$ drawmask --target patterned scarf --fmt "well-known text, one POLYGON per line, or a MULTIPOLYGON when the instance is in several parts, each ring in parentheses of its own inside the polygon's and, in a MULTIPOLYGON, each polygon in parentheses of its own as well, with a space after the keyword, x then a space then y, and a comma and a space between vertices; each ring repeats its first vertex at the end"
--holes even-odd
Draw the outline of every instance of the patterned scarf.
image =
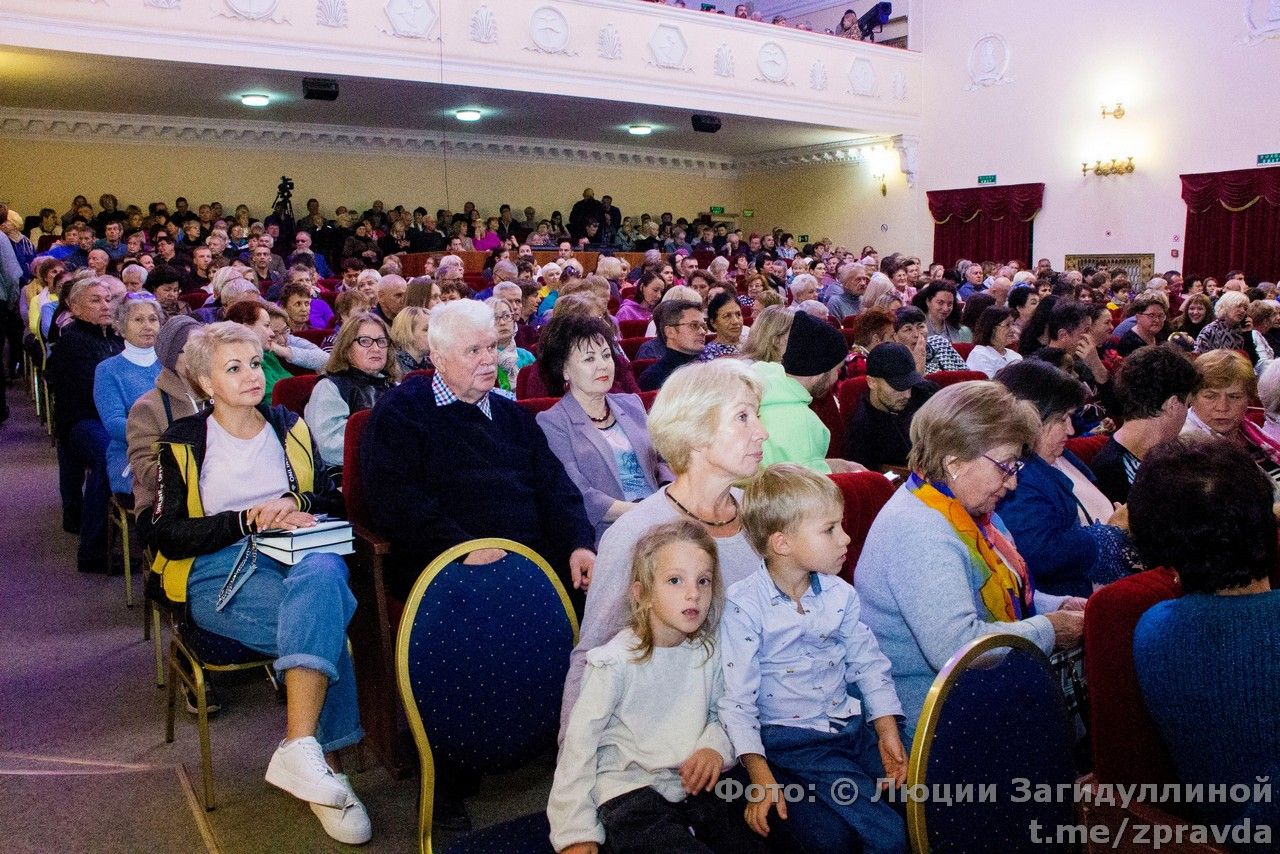
POLYGON ((987 612, 982 617, 989 622, 1013 622, 1035 615, 1033 600, 1034 589, 1024 561, 989 513, 976 521, 946 487, 922 480, 917 474, 911 474, 906 487, 927 506, 941 513, 956 532, 969 551, 969 585, 978 591, 980 601, 987 612))

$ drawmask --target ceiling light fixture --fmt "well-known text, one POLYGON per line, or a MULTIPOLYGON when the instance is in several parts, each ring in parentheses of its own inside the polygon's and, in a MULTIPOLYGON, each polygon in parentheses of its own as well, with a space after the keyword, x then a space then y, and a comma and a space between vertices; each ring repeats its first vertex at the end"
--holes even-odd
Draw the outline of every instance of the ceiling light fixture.
POLYGON ((258 108, 267 106, 270 102, 270 95, 259 93, 247 93, 240 96, 241 103, 245 106, 258 108))
POLYGON ((631 135, 642 136, 646 136, 651 134, 653 130, 651 126, 643 124, 634 124, 629 126, 628 130, 631 135))
POLYGON ((455 112, 455 116, 459 121, 470 122, 478 121, 482 118, 482 114, 480 110, 472 109, 460 109, 455 112))

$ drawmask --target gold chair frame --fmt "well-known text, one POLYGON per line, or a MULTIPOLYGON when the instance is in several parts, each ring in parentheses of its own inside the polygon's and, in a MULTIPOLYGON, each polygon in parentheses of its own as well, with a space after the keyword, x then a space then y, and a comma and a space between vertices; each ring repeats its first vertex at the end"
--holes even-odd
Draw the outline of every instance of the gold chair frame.
POLYGON ((123 563, 123 573, 125 588, 125 603, 127 608, 133 608, 133 594, 130 531, 132 511, 119 502, 113 493, 108 505, 107 546, 107 561, 110 563, 117 532, 119 534, 123 563))
POLYGON ((399 625, 396 647, 396 675, 401 698, 419 755, 421 770, 419 809, 419 851, 423 854, 433 854, 431 830, 434 795, 434 762, 429 740, 415 701, 409 675, 408 655, 412 627, 425 591, 432 582, 447 566, 473 552, 484 549, 499 549, 525 557, 541 569, 556 591, 571 627, 574 646, 578 641, 579 625, 568 596, 557 575, 545 559, 524 545, 503 538, 481 538, 457 545, 442 553, 427 565, 414 584, 406 600, 406 606, 399 625))
POLYGON ((272 669, 274 658, 267 656, 247 662, 229 665, 209 665, 201 661, 185 644, 175 626, 171 624, 166 729, 166 744, 174 741, 177 694, 179 682, 193 692, 197 703, 197 726, 200 744, 204 802, 206 812, 215 810, 211 749, 206 690, 206 672, 232 672, 264 667, 274 687, 279 691, 279 684, 272 669))
MULTIPOLYGON (((939 723, 943 706, 961 676, 976 659, 995 650, 1009 648, 1025 651, 1043 660, 1046 669, 1053 671, 1048 657, 1032 642, 1020 636, 1006 633, 996 633, 982 636, 969 642, 952 656, 935 678, 924 701, 911 747, 906 786, 912 791, 915 786, 924 784, 930 751, 939 723)), ((925 803, 911 798, 907 804, 907 826, 910 848, 917 854, 929 854, 930 849, 927 835, 925 803)))

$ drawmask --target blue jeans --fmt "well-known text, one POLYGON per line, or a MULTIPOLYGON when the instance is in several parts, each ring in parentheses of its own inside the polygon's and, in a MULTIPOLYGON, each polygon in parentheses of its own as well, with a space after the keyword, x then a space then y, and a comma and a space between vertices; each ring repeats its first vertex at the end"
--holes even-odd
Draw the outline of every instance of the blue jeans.
POLYGON ((70 482, 72 467, 88 471, 84 483, 80 520, 79 546, 77 558, 80 569, 107 571, 106 534, 110 487, 107 469, 106 452, 109 438, 101 422, 96 418, 77 421, 68 432, 68 458, 64 461, 60 456, 60 484, 70 482))
POLYGON ((347 646, 346 631, 357 604, 347 584, 347 566, 340 556, 332 554, 310 554, 292 568, 259 552, 256 568, 221 612, 215 609, 218 596, 243 547, 244 540, 213 553, 196 557, 188 579, 187 592, 191 617, 201 628, 233 639, 254 650, 277 657, 274 668, 281 673, 298 666, 323 673, 329 681, 317 726, 316 739, 327 753, 359 742, 364 737, 360 724, 353 665, 347 646))
POLYGON ((760 733, 767 761, 779 784, 813 784, 814 804, 804 799, 787 804, 791 833, 807 852, 842 852, 850 849, 850 832, 856 833, 866 854, 899 854, 908 850, 904 821, 886 801, 871 802, 878 779, 884 775, 876 734, 861 717, 855 717, 838 732, 821 731, 780 725, 763 726, 760 733), (850 805, 841 802, 850 799, 838 789, 839 801, 831 796, 833 785, 842 779, 857 787, 857 798, 850 805))

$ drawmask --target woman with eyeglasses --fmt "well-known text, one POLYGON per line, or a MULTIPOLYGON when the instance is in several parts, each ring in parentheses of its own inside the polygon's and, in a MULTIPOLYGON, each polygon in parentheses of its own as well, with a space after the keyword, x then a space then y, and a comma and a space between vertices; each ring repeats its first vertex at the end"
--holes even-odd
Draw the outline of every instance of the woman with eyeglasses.
POLYGON ((497 372, 497 387, 505 391, 515 393, 517 375, 521 369, 536 362, 536 358, 531 352, 517 346, 515 342, 515 316, 508 302, 501 297, 488 298, 485 303, 494 311, 495 321, 496 343, 498 359, 497 372))
POLYGON ((322 459, 327 466, 339 469, 343 463, 345 428, 352 413, 372 408, 384 392, 395 385, 400 375, 393 342, 385 322, 372 312, 364 312, 353 317, 339 332, 325 369, 325 376, 316 383, 304 411, 304 419, 311 429, 322 459))
POLYGON ((877 516, 868 534, 853 578, 862 603, 862 621, 870 628, 891 663, 894 681, 905 712, 906 737, 912 738, 926 696, 939 671, 959 649, 974 638, 993 633, 1013 633, 1031 641, 1047 654, 1080 643, 1085 599, 1057 596, 1039 590, 995 509, 1006 494, 1017 487, 1023 448, 1036 442, 1042 427, 1036 409, 994 381, 958 383, 941 390, 919 409, 911 422, 910 476, 877 516))
POLYGON ((1135 298, 1130 305, 1130 316, 1135 319, 1133 326, 1121 338, 1116 349, 1120 356, 1126 357, 1141 347, 1154 345, 1160 343, 1167 317, 1168 298, 1160 291, 1146 291, 1135 298))
POLYGON ((167 316, 153 295, 145 291, 140 293, 130 293, 115 307, 112 324, 124 340, 124 351, 101 362, 96 366, 93 382, 94 402, 109 439, 106 455, 108 476, 112 492, 118 496, 126 507, 132 506, 132 477, 128 461, 127 422, 130 409, 137 400, 153 388, 163 366, 159 363, 155 349, 156 339, 167 316))
POLYGON ((1085 401, 1084 389, 1077 379, 1044 361, 1028 360, 1001 370, 995 378, 1018 398, 1036 406, 1042 424, 1035 442, 1025 451, 1017 490, 1006 495, 997 508, 1018 545, 1037 588, 1049 593, 1088 597, 1094 589, 1134 572, 1136 560, 1126 532, 1127 514, 1122 505, 1114 505, 1095 484, 1096 478, 1082 461, 1065 448, 1073 432, 1072 417, 1085 401))

